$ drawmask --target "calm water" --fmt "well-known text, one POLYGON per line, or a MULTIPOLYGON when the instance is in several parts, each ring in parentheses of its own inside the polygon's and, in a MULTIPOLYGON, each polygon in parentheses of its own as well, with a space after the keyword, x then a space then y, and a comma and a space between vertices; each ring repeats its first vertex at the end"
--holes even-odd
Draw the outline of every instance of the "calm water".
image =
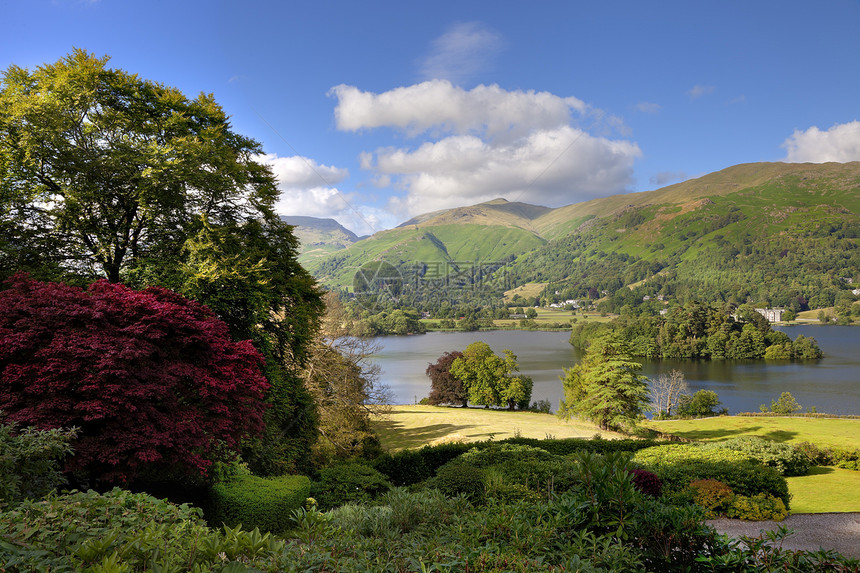
MULTIPOLYGON (((794 340, 799 334, 815 337, 825 354, 825 358, 819 361, 797 362, 733 361, 646 361, 642 372, 650 378, 674 368, 683 371, 692 390, 707 389, 717 392, 723 404, 732 413, 744 411, 758 411, 761 404, 770 404, 781 392, 789 391, 803 407, 816 406, 819 412, 860 415, 860 327, 820 326, 791 326, 780 328, 794 340)), ((521 371, 534 379, 532 400, 549 399, 555 411, 563 394, 560 379, 562 369, 573 366, 579 359, 579 353, 568 344, 569 332, 490 331, 467 333, 446 333, 438 332, 406 337, 384 337, 377 339, 383 346, 374 359, 382 368, 381 381, 391 387, 397 404, 411 404, 430 393, 430 383, 424 372, 428 364, 437 360, 445 351, 462 350, 472 342, 482 339, 498 354, 508 348, 518 356, 521 371)))

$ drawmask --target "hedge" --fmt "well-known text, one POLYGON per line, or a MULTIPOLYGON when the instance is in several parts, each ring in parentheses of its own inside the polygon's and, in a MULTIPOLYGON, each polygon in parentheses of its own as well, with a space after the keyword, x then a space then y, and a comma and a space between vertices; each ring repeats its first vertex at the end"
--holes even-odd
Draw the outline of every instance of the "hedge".
POLYGON ((266 478, 245 474, 233 476, 229 481, 214 484, 210 490, 210 506, 208 514, 208 521, 212 527, 218 527, 223 523, 233 527, 240 524, 246 529, 258 528, 264 532, 282 533, 292 527, 292 512, 302 507, 309 496, 311 483, 307 476, 290 475, 266 478))

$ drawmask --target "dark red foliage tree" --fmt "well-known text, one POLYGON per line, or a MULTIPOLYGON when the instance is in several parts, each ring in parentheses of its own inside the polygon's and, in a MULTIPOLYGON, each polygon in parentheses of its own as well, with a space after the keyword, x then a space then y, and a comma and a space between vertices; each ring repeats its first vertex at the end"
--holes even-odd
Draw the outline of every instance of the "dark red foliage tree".
POLYGON ((264 394, 269 386, 261 372, 262 358, 249 342, 231 342, 227 327, 207 308, 166 289, 150 288, 139 291, 105 281, 94 282, 86 291, 59 283, 41 283, 20 274, 9 279, 0 293, 0 408, 12 420, 41 429, 75 426, 81 428, 66 469, 106 482, 124 482, 159 471, 204 476, 213 460, 236 448, 243 438, 263 432, 264 394))
POLYGON ((453 376, 449 371, 452 363, 458 358, 462 357, 463 353, 458 351, 444 353, 435 363, 429 364, 425 372, 431 380, 431 391, 428 397, 428 402, 433 405, 446 404, 456 404, 466 407, 468 402, 468 395, 461 381, 453 376))

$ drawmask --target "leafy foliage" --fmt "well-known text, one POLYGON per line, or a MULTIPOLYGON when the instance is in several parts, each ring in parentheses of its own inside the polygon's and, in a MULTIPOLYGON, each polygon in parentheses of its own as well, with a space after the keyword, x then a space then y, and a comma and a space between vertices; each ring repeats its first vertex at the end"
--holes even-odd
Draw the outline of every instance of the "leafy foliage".
POLYGON ((0 406, 12 420, 44 429, 75 426, 80 429, 68 467, 104 481, 126 481, 144 472, 157 471, 204 475, 213 461, 238 448, 241 439, 263 431, 263 395, 269 387, 260 370, 262 356, 247 342, 231 342, 226 326, 204 307, 169 291, 155 287, 140 291, 99 280, 86 290, 55 283, 40 283, 19 275, 7 281, 7 289, 0 292, 0 406))
POLYGON ((727 449, 708 449, 690 444, 659 445, 641 450, 634 455, 634 463, 639 464, 658 475, 664 484, 664 494, 674 495, 683 493, 692 481, 711 479, 725 483, 737 494, 750 496, 762 493, 768 493, 782 500, 788 508, 790 497, 786 480, 776 469, 762 464, 745 453, 727 449))
POLYGON ((278 193, 271 171, 252 159, 260 150, 259 143, 231 132, 228 117, 210 95, 202 94, 190 100, 179 91, 106 66, 108 60, 76 49, 60 61, 29 70, 14 65, 6 70, 0 87, 0 139, 4 166, 2 188, 10 191, 8 225, 17 233, 29 233, 36 247, 47 247, 38 257, 56 261, 71 272, 77 265, 117 283, 122 272, 143 258, 156 258, 176 248, 177 230, 181 233, 191 213, 198 213, 221 225, 251 220, 269 210, 278 193))
POLYGON ((704 304, 695 301, 671 307, 665 316, 653 316, 649 314, 638 316, 624 314, 609 324, 577 324, 573 329, 570 341, 575 347, 585 348, 590 340, 601 330, 612 329, 629 344, 632 355, 650 358, 691 359, 764 359, 769 350, 770 358, 783 357, 790 359, 810 359, 821 358, 822 354, 815 340, 801 335, 793 342, 785 333, 773 329, 768 321, 750 305, 704 304))
POLYGON ((320 509, 327 510, 348 503, 372 501, 378 496, 390 489, 391 485, 380 472, 366 464, 358 462, 348 462, 335 465, 322 469, 319 473, 319 479, 313 482, 311 488, 311 495, 318 502, 320 509))
POLYGON ((782 500, 769 494, 759 494, 748 497, 741 495, 735 496, 727 513, 729 517, 734 518, 753 521, 771 520, 776 521, 782 521, 788 514, 787 510, 782 500))
POLYGON ((660 497, 662 490, 662 482, 658 476, 652 472, 638 468, 631 469, 633 483, 638 492, 657 498, 660 497))
POLYGON ((565 396, 559 411, 559 416, 568 417, 574 413, 581 414, 598 424, 601 429, 616 430, 636 424, 648 402, 648 389, 644 378, 638 374, 642 364, 633 361, 627 344, 616 335, 609 332, 595 339, 583 360, 570 369, 565 370, 565 376, 562 380, 565 396))
POLYGON ((246 474, 239 474, 226 481, 214 484, 211 488, 210 501, 211 507, 207 514, 207 519, 210 524, 234 527, 240 525, 244 528, 256 528, 264 532, 283 533, 293 525, 290 519, 292 512, 302 507, 310 493, 310 479, 304 476, 284 476, 264 478, 246 474))
POLYGON ((804 475, 808 472, 810 465, 809 458, 803 454, 791 445, 774 442, 753 436, 744 436, 704 446, 704 450, 717 449, 729 449, 741 452, 766 465, 774 468, 781 474, 785 476, 797 476, 804 475))
POLYGON ((194 571, 205 572, 228 571, 224 568, 232 565, 234 571, 247 571, 241 564, 252 560, 262 567, 283 551, 286 543, 268 534, 236 528, 219 531, 207 528, 199 509, 185 505, 177 506, 143 494, 136 494, 116 488, 106 493, 74 491, 66 495, 52 496, 40 501, 26 501, 12 510, 0 513, 0 529, 5 533, 0 539, 1 566, 8 572, 54 571, 60 572, 83 571, 194 571))
POLYGON ((450 374, 461 381, 470 401, 474 404, 493 406, 507 406, 509 410, 520 409, 527 409, 530 401, 533 381, 529 376, 513 374, 518 371, 517 358, 510 350, 504 350, 504 357, 498 357, 486 343, 479 341, 471 344, 465 349, 462 356, 453 360, 449 370, 450 374))
POLYGON ((70 442, 76 438, 77 430, 73 428, 66 430, 61 429, 39 430, 33 428, 17 429, 15 423, 4 423, 5 415, 0 410, 0 510, 3 505, 20 501, 26 498, 35 499, 45 496, 52 490, 66 481, 60 470, 59 464, 65 456, 71 453, 70 442))
POLYGON ((429 364, 425 372, 431 381, 431 390, 427 400, 430 405, 453 404, 467 406, 468 400, 468 395, 461 381, 450 373, 451 366, 456 359, 463 357, 463 353, 458 351, 444 353, 435 363, 429 364))

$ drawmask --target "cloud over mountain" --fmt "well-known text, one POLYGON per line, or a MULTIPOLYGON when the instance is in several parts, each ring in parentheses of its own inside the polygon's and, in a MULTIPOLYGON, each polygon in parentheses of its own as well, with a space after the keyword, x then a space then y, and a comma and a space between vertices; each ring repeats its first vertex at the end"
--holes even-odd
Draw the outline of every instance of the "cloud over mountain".
POLYGON ((835 125, 826 131, 822 131, 814 126, 804 131, 796 130, 781 146, 787 150, 786 162, 810 162, 815 163, 860 161, 860 121, 856 121, 835 125))

